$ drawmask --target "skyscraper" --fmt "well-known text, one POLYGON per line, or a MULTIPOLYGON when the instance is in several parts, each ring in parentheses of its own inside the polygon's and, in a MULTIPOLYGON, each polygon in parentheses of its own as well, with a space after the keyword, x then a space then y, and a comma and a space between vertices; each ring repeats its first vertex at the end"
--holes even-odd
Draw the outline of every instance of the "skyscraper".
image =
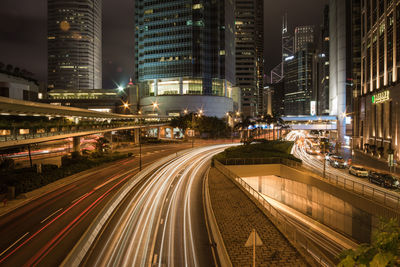
POLYGON ((294 56, 286 57, 284 63, 284 87, 285 95, 284 97, 285 115, 315 115, 315 84, 316 74, 315 49, 314 26, 300 26, 295 28, 294 47, 294 56))
POLYGON ((242 90, 242 112, 246 115, 253 116, 266 111, 264 106, 263 95, 264 88, 263 85, 263 66, 264 62, 263 49, 263 0, 235 0, 236 52, 236 85, 242 90))
POLYGON ((304 48, 306 44, 313 43, 314 43, 315 35, 314 30, 314 26, 310 25, 306 26, 299 26, 295 28, 295 37, 294 42, 295 42, 294 46, 295 46, 294 52, 296 52, 303 49, 304 48))
POLYGON ((285 67, 284 86, 285 95, 284 97, 285 115, 316 115, 311 113, 311 101, 313 100, 315 71, 314 70, 314 57, 315 53, 314 44, 310 43, 307 43, 302 46, 302 49, 296 52, 294 56, 286 59, 284 66, 285 67))
POLYGON ((354 142, 353 147, 362 150, 375 157, 383 159, 387 159, 389 163, 400 160, 400 137, 399 133, 400 127, 400 87, 399 83, 400 59, 400 0, 382 1, 361 1, 361 24, 361 86, 354 87, 353 93, 354 99, 354 121, 353 126, 354 134, 353 138, 354 142))
POLYGON ((361 0, 353 0, 349 1, 343 0, 331 0, 329 6, 330 49, 329 56, 330 75, 329 80, 330 115, 337 116, 338 120, 337 126, 338 130, 337 141, 343 144, 350 144, 350 138, 352 135, 352 126, 351 122, 353 115, 353 95, 360 90, 361 46, 361 7, 361 0))
POLYGON ((317 111, 318 115, 325 115, 329 114, 329 73, 330 69, 329 64, 329 43, 330 39, 329 34, 329 7, 327 4, 324 9, 323 24, 321 25, 320 40, 320 44, 318 56, 318 69, 317 92, 317 111))
POLYGON ((172 1, 154 1, 136 0, 135 5, 135 17, 136 21, 135 34, 135 80, 139 87, 140 105, 145 113, 151 113, 156 112, 164 115, 181 114, 184 110, 195 111, 201 110, 208 115, 215 115, 221 117, 233 109, 232 96, 232 86, 235 82, 234 69, 234 17, 232 0, 214 1, 201 0, 197 1, 186 0, 172 1), (151 102, 159 102, 159 109, 155 111, 151 108, 151 102))
POLYGON ((101 12, 102 14, 101 0, 79 0, 75 1, 61 0, 48 0, 48 87, 50 90, 55 89, 97 89, 102 88, 102 49, 101 12))

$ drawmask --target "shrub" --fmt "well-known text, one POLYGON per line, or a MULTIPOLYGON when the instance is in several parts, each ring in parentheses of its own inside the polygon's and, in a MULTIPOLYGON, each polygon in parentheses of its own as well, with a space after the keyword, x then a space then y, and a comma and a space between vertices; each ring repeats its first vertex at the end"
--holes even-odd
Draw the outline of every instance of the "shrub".
POLYGON ((301 163, 301 160, 295 157, 290 153, 294 143, 286 141, 271 141, 265 140, 260 143, 231 147, 220 153, 214 157, 214 159, 221 160, 237 158, 284 158, 296 161, 301 163))
POLYGON ((38 174, 35 168, 24 168, 20 169, 3 171, 0 176, 0 193, 3 193, 7 191, 7 186, 14 186, 16 195, 34 190, 57 180, 74 174, 94 167, 106 162, 110 162, 124 158, 128 156, 127 154, 114 153, 112 154, 99 154, 98 157, 94 158, 86 156, 77 155, 71 156, 62 156, 62 165, 59 169, 56 165, 46 164, 42 166, 42 173, 38 174))

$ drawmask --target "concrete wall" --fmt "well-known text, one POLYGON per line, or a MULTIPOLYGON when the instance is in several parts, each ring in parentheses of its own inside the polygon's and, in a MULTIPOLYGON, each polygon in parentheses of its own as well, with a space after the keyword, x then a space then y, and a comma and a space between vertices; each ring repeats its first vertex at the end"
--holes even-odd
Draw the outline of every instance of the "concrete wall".
POLYGON ((373 229, 377 227, 380 217, 393 218, 400 219, 400 213, 371 200, 336 186, 308 173, 291 168, 284 165, 274 164, 268 165, 225 166, 232 172, 245 179, 252 179, 248 181, 257 190, 289 206, 338 231, 351 236, 361 242, 365 242, 369 241, 373 229))

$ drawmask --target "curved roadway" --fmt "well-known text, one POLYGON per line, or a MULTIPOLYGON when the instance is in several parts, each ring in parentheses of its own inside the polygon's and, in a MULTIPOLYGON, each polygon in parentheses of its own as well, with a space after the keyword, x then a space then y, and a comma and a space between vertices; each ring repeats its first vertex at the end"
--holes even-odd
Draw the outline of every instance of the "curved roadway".
POLYGON ((112 205, 117 205, 93 243, 87 236, 94 232, 100 226, 94 222, 80 243, 83 247, 90 246, 88 252, 83 258, 81 263, 78 255, 83 250, 78 245, 65 261, 63 265, 111 266, 214 266, 215 262, 209 240, 204 215, 202 201, 202 181, 211 157, 225 149, 228 145, 218 145, 193 150, 182 155, 154 165, 143 172, 148 174, 140 176, 133 180, 140 181, 133 185, 121 202, 117 199, 108 203, 107 209, 112 210, 112 205))

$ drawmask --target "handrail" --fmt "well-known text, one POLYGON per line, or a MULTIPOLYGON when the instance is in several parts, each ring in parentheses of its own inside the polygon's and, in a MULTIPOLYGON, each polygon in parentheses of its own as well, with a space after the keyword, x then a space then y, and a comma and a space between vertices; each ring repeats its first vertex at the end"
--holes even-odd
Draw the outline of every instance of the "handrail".
POLYGON ((274 224, 290 241, 299 246, 307 251, 313 259, 317 261, 317 263, 323 266, 335 266, 336 264, 331 261, 328 257, 315 246, 313 241, 312 241, 304 234, 296 229, 286 218, 281 212, 273 207, 259 192, 255 190, 239 176, 232 172, 228 169, 221 163, 217 160, 214 160, 214 166, 222 173, 227 177, 232 180, 235 184, 245 192, 247 191, 254 199, 260 203, 265 213, 274 224))

